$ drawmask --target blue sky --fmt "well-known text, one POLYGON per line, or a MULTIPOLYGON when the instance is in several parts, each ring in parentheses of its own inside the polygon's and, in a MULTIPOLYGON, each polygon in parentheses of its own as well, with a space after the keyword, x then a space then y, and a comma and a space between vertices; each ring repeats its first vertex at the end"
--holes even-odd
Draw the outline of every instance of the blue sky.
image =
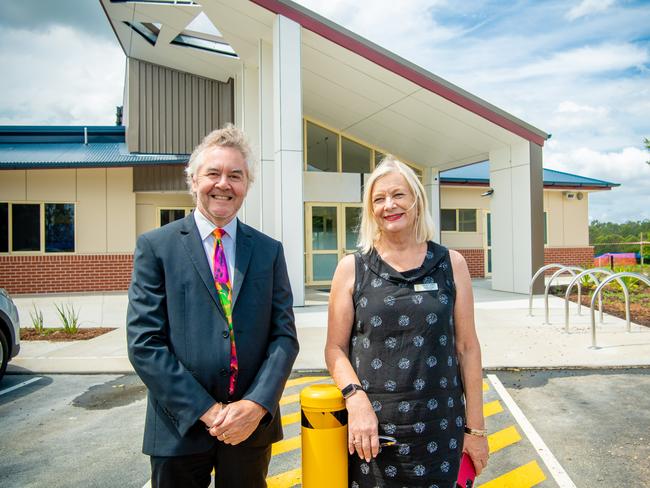
MULTIPOLYGON (((534 1, 355 0, 300 0, 302 4, 553 135, 544 148, 545 167, 621 183, 620 189, 590 195, 590 219, 620 221, 650 218, 650 155, 643 150, 642 139, 650 135, 650 2, 614 0, 534 1)), ((125 59, 97 0, 20 1, 0 3, 0 48, 5 74, 0 81, 0 124, 113 124, 115 106, 122 104, 125 59)))

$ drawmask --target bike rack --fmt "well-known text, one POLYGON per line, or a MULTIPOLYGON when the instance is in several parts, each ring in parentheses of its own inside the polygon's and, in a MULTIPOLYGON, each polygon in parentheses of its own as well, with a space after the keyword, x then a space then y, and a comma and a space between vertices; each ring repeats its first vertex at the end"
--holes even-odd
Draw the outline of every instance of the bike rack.
MULTIPOLYGON (((592 268, 582 271, 581 273, 574 277, 568 286, 565 295, 565 331, 569 333, 569 298, 571 289, 576 282, 585 275, 592 279, 597 287, 601 282, 594 275, 599 273, 602 274, 613 275, 613 272, 604 268, 592 268)), ((602 297, 599 295, 599 321, 603 324, 603 316, 602 297)), ((581 300, 578 304, 578 315, 581 315, 581 300)))
POLYGON ((536 280, 542 273, 548 269, 553 268, 564 268, 566 265, 555 263, 553 264, 549 264, 542 267, 534 274, 529 285, 529 307, 528 316, 532 316, 532 308, 533 296, 532 292, 533 288, 533 285, 536 280))
POLYGON ((600 294, 601 290, 610 282, 617 279, 622 285, 624 291, 626 304, 626 312, 627 332, 631 332, 630 309, 629 292, 625 283, 620 280, 621 277, 631 277, 643 281, 646 285, 650 286, 650 279, 641 274, 629 272, 621 272, 609 276, 598 285, 592 297, 590 307, 591 322, 592 340, 592 344, 591 348, 597 348, 596 337, 595 313, 594 308, 596 296, 600 294))
MULTIPOLYGON (((551 285, 554 279, 564 273, 568 272, 575 278, 576 274, 575 271, 581 272, 585 269, 577 266, 564 266, 555 272, 551 277, 545 288, 544 300, 545 310, 545 325, 550 325, 549 311, 548 302, 548 293, 551 285)), ((578 282, 578 301, 581 302, 581 286, 578 282)))

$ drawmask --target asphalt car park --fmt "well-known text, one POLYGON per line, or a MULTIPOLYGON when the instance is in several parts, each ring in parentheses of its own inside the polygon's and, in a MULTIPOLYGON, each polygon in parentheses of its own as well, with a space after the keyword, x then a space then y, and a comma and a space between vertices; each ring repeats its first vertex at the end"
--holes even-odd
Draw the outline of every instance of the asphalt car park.
MULTIPOLYGON (((485 405, 491 455, 489 467, 477 481, 478 488, 515 487, 650 486, 650 411, 647 407, 650 390, 650 369, 627 369, 623 370, 594 370, 502 371, 488 372, 484 381, 485 405)), ((0 486, 7 487, 144 487, 149 481, 149 460, 140 452, 146 395, 146 389, 135 375, 7 375, 0 384, 0 486)), ((331 380, 312 373, 290 379, 282 399, 282 408, 285 439, 274 446, 268 481, 270 488, 291 487, 300 484, 300 426, 298 394, 305 385, 331 380)))

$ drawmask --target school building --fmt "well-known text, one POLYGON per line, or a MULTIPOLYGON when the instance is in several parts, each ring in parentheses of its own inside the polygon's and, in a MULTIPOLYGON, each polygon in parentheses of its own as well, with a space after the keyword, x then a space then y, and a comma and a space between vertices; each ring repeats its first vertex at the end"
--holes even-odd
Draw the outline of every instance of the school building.
POLYGON ((211 130, 231 121, 246 130, 258 153, 257 177, 241 211, 240 219, 283 242, 296 305, 303 305, 305 286, 327 286, 338 260, 355 247, 364 180, 384 154, 391 153, 410 165, 422 180, 430 202, 439 242, 464 254, 473 277, 491 276, 493 289, 526 293, 531 275, 547 261, 581 265, 594 259, 588 240, 588 201, 590 192, 612 189, 614 183, 543 169, 543 146, 548 134, 295 3, 283 0, 137 1, 100 0, 127 59, 123 124, 115 127, 0 127, 0 285, 13 293, 125 291, 129 284, 136 235, 186 215, 194 207, 184 182, 183 167, 195 145, 211 130))

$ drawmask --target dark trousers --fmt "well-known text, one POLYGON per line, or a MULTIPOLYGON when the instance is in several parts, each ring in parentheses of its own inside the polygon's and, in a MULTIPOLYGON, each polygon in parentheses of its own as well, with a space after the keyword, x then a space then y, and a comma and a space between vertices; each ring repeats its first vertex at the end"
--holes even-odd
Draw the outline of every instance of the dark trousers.
POLYGON ((266 477, 271 456, 271 446, 259 447, 244 447, 227 445, 219 442, 207 452, 185 456, 163 457, 151 456, 152 480, 152 488, 207 488, 210 483, 212 470, 215 469, 215 488, 266 488, 266 477))

